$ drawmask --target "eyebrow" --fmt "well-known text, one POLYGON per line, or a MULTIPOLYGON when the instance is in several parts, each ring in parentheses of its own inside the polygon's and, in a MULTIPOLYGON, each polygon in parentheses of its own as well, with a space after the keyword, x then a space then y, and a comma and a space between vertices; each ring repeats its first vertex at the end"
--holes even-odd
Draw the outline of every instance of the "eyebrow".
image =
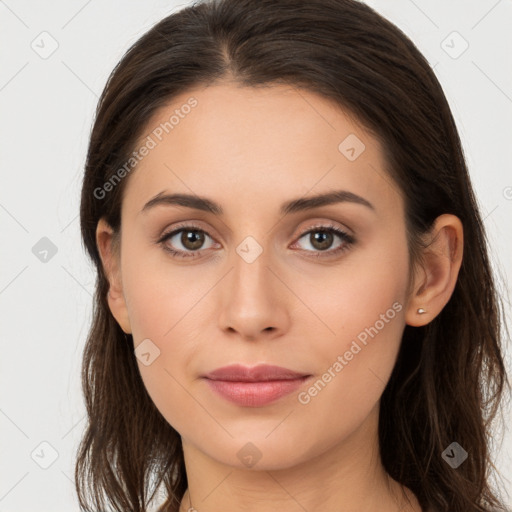
MULTIPOLYGON (((343 190, 339 190, 320 194, 311 197, 294 199, 282 204, 280 208, 280 214, 284 215, 312 209, 333 204, 346 202, 359 204, 375 211, 375 207, 368 201, 362 197, 351 192, 343 190)), ((221 206, 208 198, 195 195, 185 194, 167 194, 166 191, 162 191, 147 202, 142 209, 141 213, 160 205, 176 205, 204 211, 212 213, 216 215, 223 215, 224 212, 221 206)))

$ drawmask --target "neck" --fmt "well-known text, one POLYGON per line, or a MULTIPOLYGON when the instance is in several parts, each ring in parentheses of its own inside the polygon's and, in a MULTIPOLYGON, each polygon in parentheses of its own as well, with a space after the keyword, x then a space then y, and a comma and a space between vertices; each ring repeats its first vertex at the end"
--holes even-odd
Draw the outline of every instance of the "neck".
POLYGON ((233 512, 242 510, 248 512, 269 512, 277 510, 288 512, 329 510, 339 512, 358 510, 386 512, 422 512, 414 493, 390 478, 382 466, 378 448, 377 428, 379 411, 375 409, 359 429, 335 446, 328 446, 322 454, 290 467, 277 469, 241 469, 225 465, 207 455, 183 439, 183 446, 188 483, 188 488, 182 500, 179 512, 233 512), (369 442, 369 432, 375 433, 370 438, 374 442, 369 442))

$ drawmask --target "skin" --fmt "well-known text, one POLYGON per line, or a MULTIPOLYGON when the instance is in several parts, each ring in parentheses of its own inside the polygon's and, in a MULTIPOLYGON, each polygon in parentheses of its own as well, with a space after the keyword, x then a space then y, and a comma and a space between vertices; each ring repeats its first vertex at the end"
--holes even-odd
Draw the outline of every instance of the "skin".
MULTIPOLYGON (((378 439, 379 401, 394 366, 405 324, 417 326, 430 322, 444 307, 453 292, 462 259, 462 226, 457 216, 441 215, 430 233, 433 242, 425 256, 425 268, 417 268, 410 283, 403 199, 386 171, 380 145, 368 132, 329 100, 313 93, 280 85, 257 90, 224 82, 186 92, 158 111, 148 124, 142 139, 192 96, 199 102, 137 166, 128 179, 123 200, 120 250, 112 242, 112 231, 103 218, 97 225, 97 242, 110 283, 109 308, 123 330, 133 335, 135 348, 148 337, 161 353, 148 367, 137 360, 147 391, 165 419, 181 434, 189 485, 179 510, 265 512, 278 509, 284 512, 331 510, 342 512, 361 510, 387 512, 422 511, 413 493, 390 478, 380 464, 378 439), (236 362, 251 366, 261 363, 274 364, 313 375, 314 384, 365 329, 373 325, 397 302, 401 308, 307 404, 298 402, 298 393, 310 389, 311 383, 267 406, 251 408, 234 405, 213 392, 200 376, 219 367, 236 362), (206 233, 195 257, 175 259, 156 240, 181 222, 191 222, 206 233), (278 209, 282 202, 340 189, 347 190, 369 201, 374 209, 349 201, 280 216, 278 209), (206 196, 223 207, 223 216, 177 205, 160 205, 141 213, 145 203, 162 191, 206 196), (323 252, 309 231, 330 224, 352 234, 356 241, 339 254, 327 255, 346 242, 335 233, 323 252), (364 151, 352 162, 337 147, 349 134, 355 134, 365 145, 364 151), (250 235, 264 251, 250 264, 235 250, 250 235), (257 447, 262 457, 250 468, 236 454, 250 442, 257 447)), ((164 243, 178 250, 192 252, 193 244, 184 245, 180 233, 164 243)))

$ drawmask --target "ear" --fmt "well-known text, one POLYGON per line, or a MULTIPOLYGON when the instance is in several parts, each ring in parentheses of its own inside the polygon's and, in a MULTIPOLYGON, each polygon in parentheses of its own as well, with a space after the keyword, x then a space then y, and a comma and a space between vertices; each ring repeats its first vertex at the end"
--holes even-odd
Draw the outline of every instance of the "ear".
POLYGON ((96 231, 96 241, 102 262, 104 271, 109 283, 109 289, 107 299, 111 312, 123 331, 127 334, 131 334, 131 330, 126 301, 123 293, 120 264, 120 245, 119 234, 115 234, 109 224, 102 217, 98 223, 96 231))
POLYGON ((419 267, 415 272, 413 289, 406 312, 405 320, 408 325, 415 326, 422 326, 427 324, 440 313, 449 300, 455 287, 463 256, 463 227, 459 218, 450 214, 443 214, 437 218, 428 236, 429 244, 424 250, 424 265, 419 267), (426 311, 422 314, 418 313, 419 307, 426 311))

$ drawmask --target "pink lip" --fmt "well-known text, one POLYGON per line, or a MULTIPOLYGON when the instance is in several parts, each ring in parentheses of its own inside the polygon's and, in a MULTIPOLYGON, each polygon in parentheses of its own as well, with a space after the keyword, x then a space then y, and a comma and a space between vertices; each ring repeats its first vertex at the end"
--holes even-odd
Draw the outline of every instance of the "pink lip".
POLYGON ((216 370, 204 376, 211 389, 215 391, 228 400, 241 406, 256 407, 265 405, 293 392, 303 384, 311 375, 300 373, 281 367, 270 365, 258 365, 251 368, 240 365, 230 365, 216 370))
POLYGON ((261 364, 253 367, 249 367, 239 364, 235 364, 219 368, 203 376, 212 380, 217 380, 243 382, 257 382, 273 380, 286 380, 297 379, 308 375, 308 374, 296 372, 286 368, 272 365, 261 364))

